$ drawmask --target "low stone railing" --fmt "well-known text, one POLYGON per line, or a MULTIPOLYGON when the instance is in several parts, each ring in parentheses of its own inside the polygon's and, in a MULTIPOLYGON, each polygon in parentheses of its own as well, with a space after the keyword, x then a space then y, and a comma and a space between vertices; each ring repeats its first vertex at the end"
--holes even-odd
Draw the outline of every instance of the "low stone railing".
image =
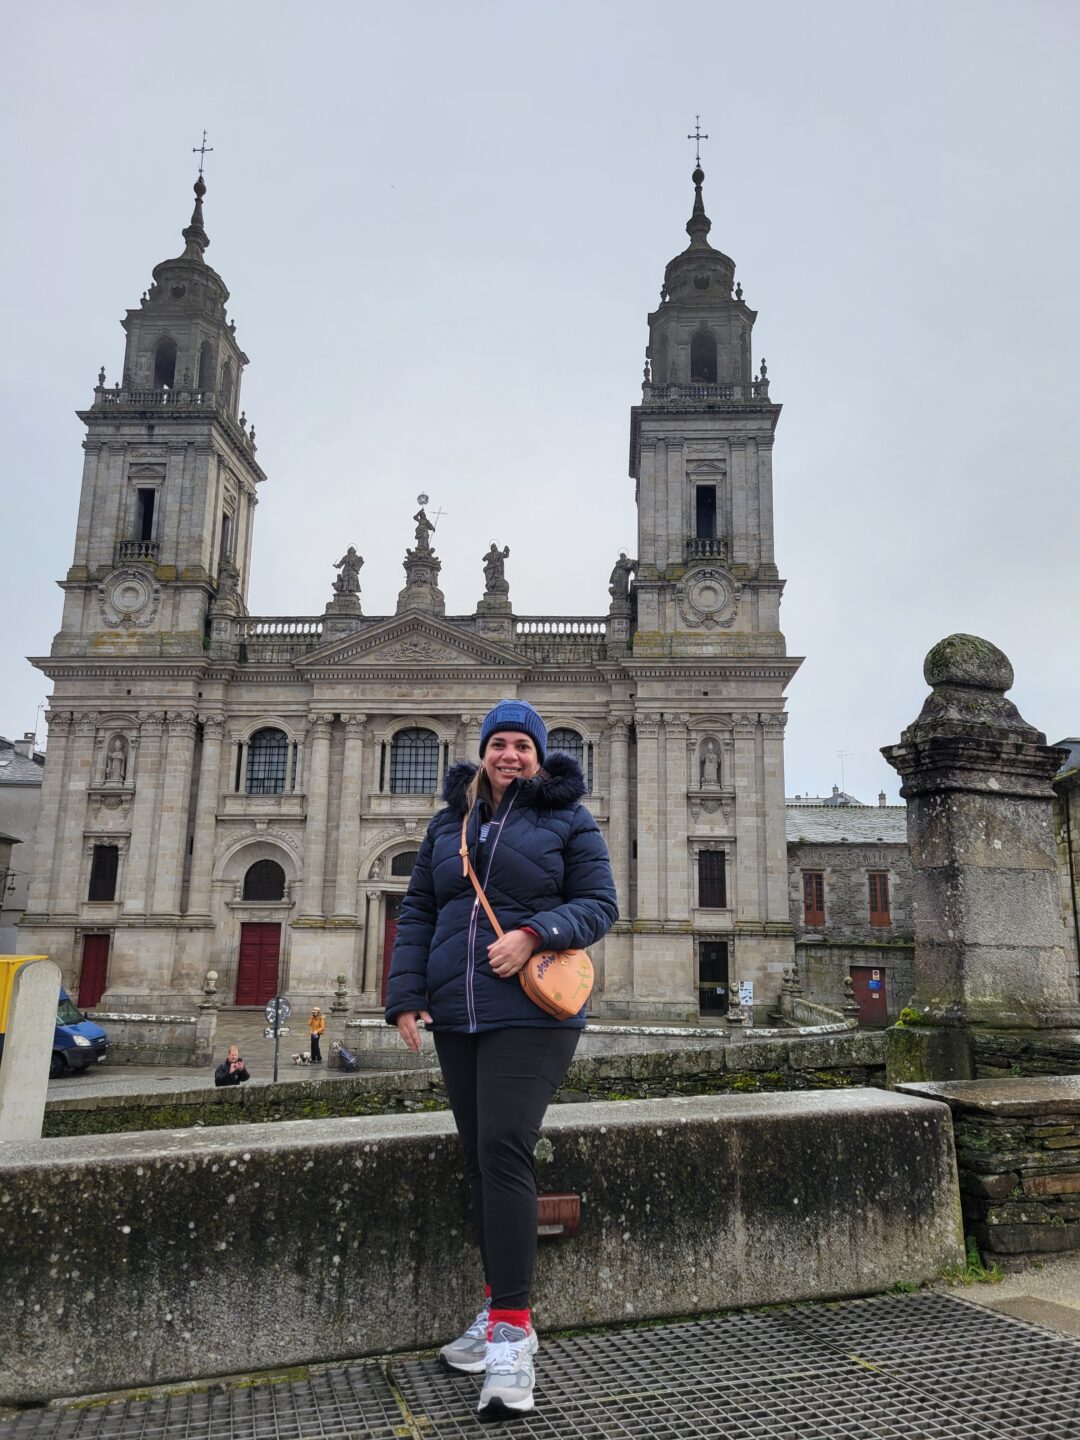
POLYGON ((602 638, 607 634, 608 618, 592 616, 515 616, 514 621, 514 636, 525 637, 536 635, 554 636, 568 640, 580 639, 588 644, 602 638))
MULTIPOLYGON (((0 1356, 0 1404, 35 1404, 75 1391, 82 1394, 435 1346, 457 1333, 483 1282, 478 1260, 468 1245, 463 1158, 451 1115, 442 1113, 66 1138, 0 1146, 0 1225, 19 1243, 0 1247, 0 1313, 6 1318, 0 1356)), ((946 1106, 870 1089, 823 1093, 639 1101, 554 1107, 547 1116, 538 1161, 541 1190, 581 1196, 581 1225, 575 1236, 540 1245, 533 1310, 540 1331, 881 1291, 930 1279, 963 1254, 951 1124, 946 1106)))

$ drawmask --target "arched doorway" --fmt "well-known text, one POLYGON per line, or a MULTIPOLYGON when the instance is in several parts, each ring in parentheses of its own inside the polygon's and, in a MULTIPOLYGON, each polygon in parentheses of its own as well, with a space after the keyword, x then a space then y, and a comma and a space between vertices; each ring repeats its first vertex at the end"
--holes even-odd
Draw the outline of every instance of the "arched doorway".
MULTIPOLYGON (((385 1005, 387 983, 400 912, 405 895, 405 889, 386 891, 384 898, 384 915, 383 928, 380 996, 381 1003, 385 1005)), ((400 852, 391 859, 390 876, 396 879, 409 880, 419 852, 415 849, 400 852)))

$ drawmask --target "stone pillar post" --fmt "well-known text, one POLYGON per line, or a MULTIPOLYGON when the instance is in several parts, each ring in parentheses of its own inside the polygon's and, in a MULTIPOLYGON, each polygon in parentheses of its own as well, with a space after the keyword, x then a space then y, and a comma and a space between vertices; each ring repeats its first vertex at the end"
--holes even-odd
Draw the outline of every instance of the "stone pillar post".
POLYGON ((27 919, 42 916, 53 907, 53 873, 58 860, 60 808, 65 789, 65 768, 72 727, 72 715, 66 711, 49 711, 46 716, 49 734, 46 764, 44 770, 41 801, 34 842, 32 871, 28 897, 27 919))
POLYGON ((637 918, 643 920, 659 920, 659 839, 660 835, 658 749, 659 714, 635 716, 637 740, 637 918))
POLYGON ((210 909, 210 894, 219 792, 219 780, 225 720, 223 713, 217 712, 202 716, 203 737, 198 787, 195 806, 194 843, 187 909, 189 915, 208 916, 210 909))
POLYGON ((357 913, 357 888, 360 840, 361 781, 363 758, 363 743, 366 714, 350 714, 341 716, 346 728, 341 788, 334 912, 336 918, 355 920, 357 913))
POLYGON ((196 714, 192 709, 169 712, 162 782, 158 842, 154 870, 152 910, 157 914, 178 915, 179 911, 196 730, 196 714))
POLYGON ((461 758, 465 759, 475 764, 478 760, 481 727, 484 716, 470 713, 461 715, 463 753, 461 758))
POLYGON ((664 868, 667 878, 667 888, 665 920, 685 921, 689 918, 688 797, 689 758, 688 753, 688 714, 665 712, 666 752, 666 796, 665 809, 667 825, 664 868))
POLYGON ((328 814, 329 784, 329 757, 332 715, 312 713, 309 717, 308 739, 309 751, 307 774, 307 808, 304 841, 303 919, 322 918, 328 814))
POLYGON ((1005 655, 986 640, 963 634, 948 637, 928 652, 923 673, 932 690, 918 718, 883 755, 902 777, 901 795, 907 800, 916 923, 914 1007, 923 1023, 894 1029, 888 1036, 891 1078, 965 1078, 979 1069, 982 1051, 1001 1047, 992 1033, 1080 1027, 1080 1013, 1065 953, 1053 826, 1051 781, 1065 752, 1046 746, 1045 736, 1026 723, 1004 694, 1013 684, 1013 668, 1005 655))
POLYGON ((91 782, 97 721, 96 713, 75 714, 73 739, 70 746, 57 834, 58 858, 55 912, 68 917, 77 914, 81 900, 85 898, 80 892, 80 882, 86 872, 82 863, 87 810, 87 790, 91 782))
POLYGON ((165 719, 163 711, 141 712, 136 764, 134 773, 135 795, 132 810, 131 841, 131 862, 128 867, 124 891, 123 910, 125 914, 143 914, 147 911, 148 885, 159 799, 159 779, 161 759, 161 740, 165 719))

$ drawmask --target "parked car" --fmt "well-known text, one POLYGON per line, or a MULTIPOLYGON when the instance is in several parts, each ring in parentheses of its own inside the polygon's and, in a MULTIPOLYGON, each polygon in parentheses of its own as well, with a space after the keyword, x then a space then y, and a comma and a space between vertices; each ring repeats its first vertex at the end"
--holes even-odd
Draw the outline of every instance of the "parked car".
MULTIPOLYGON (((108 1039, 105 1031, 79 1010, 66 990, 60 987, 50 1069, 50 1077, 82 1071, 107 1059, 108 1039)), ((0 1056, 2 1053, 15 971, 28 960, 42 957, 0 957, 0 1056)))

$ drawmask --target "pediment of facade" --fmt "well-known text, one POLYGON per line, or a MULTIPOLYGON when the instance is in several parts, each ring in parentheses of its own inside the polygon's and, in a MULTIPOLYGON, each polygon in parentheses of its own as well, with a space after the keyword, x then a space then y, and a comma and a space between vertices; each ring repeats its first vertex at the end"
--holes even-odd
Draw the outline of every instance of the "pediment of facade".
POLYGON ((510 648, 473 635, 437 618, 404 614, 376 627, 335 640, 304 656, 303 668, 308 671, 354 667, 384 666, 396 668, 422 666, 472 666, 524 669, 530 668, 527 661, 510 648))

